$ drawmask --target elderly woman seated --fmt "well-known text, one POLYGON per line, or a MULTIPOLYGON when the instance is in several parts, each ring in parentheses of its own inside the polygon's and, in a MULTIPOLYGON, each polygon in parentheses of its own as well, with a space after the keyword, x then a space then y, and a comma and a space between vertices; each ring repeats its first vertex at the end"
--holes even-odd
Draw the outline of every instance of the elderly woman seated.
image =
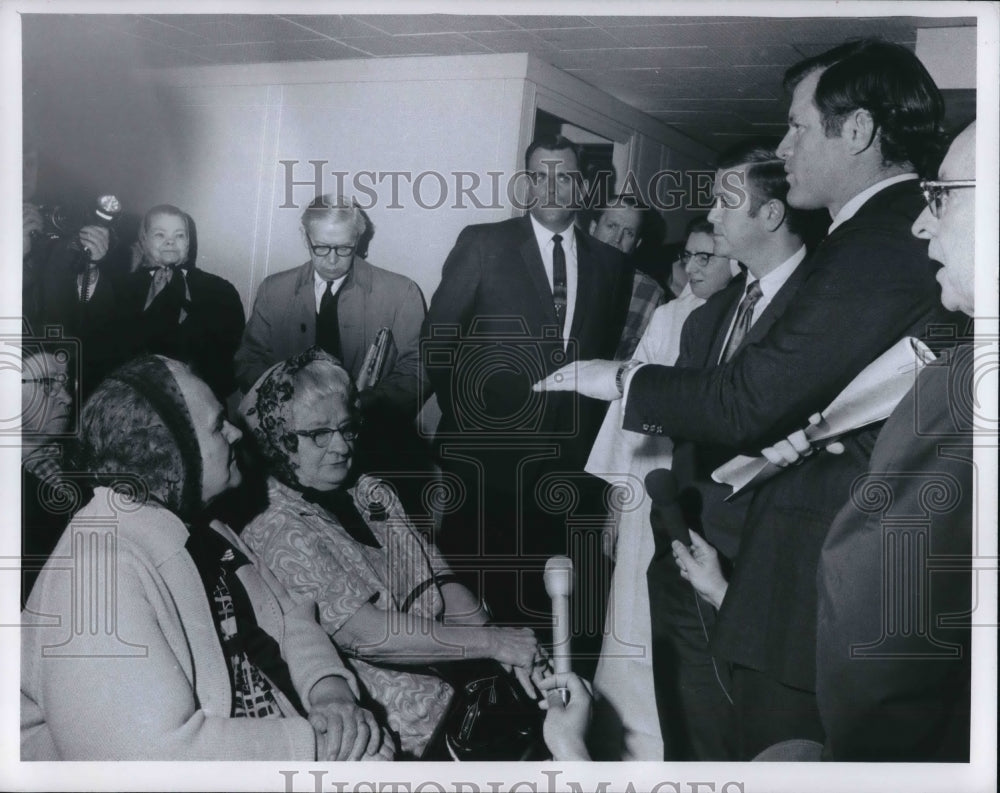
POLYGON ((241 479, 233 448, 242 433, 227 421, 209 387, 180 363, 159 357, 145 357, 121 367, 100 384, 83 409, 81 420, 82 467, 96 476, 100 485, 63 534, 32 589, 22 620, 21 689, 21 756, 23 760, 341 760, 391 756, 391 745, 372 713, 358 707, 356 682, 315 620, 315 603, 294 601, 229 528, 206 517, 206 506, 241 479))
POLYGON ((405 754, 421 756, 453 693, 451 687, 427 667, 432 663, 462 659, 494 659, 512 668, 527 690, 531 691, 530 673, 545 664, 541 650, 531 630, 487 626, 487 615, 472 594, 454 579, 434 548, 414 528, 389 486, 369 476, 352 474, 352 457, 358 429, 358 400, 349 375, 333 357, 315 347, 267 370, 243 399, 240 409, 269 472, 267 509, 247 525, 242 536, 289 590, 318 601, 321 623, 339 647, 348 652, 363 688, 383 708, 405 754))

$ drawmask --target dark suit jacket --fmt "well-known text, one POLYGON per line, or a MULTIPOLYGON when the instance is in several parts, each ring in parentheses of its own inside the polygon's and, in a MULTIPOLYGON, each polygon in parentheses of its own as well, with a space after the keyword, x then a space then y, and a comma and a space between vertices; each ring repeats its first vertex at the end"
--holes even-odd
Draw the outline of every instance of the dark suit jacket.
MULTIPOLYGON (((338 300, 338 321, 345 368, 356 378, 360 372, 366 355, 381 326, 392 330, 393 343, 382 376, 374 390, 375 395, 410 418, 415 416, 423 401, 418 399, 419 373, 419 334, 425 311, 423 296, 415 282, 405 276, 377 267, 362 259, 356 259, 338 300)), ((315 343, 316 307, 312 264, 308 262, 299 267, 271 275, 260 285, 235 362, 237 379, 242 390, 247 391, 268 367, 306 349, 315 343)))
POLYGON ((970 636, 973 473, 972 455, 974 351, 972 345, 957 348, 953 358, 937 361, 921 372, 914 388, 898 405, 879 434, 868 475, 856 482, 851 497, 838 515, 823 546, 817 579, 819 594, 817 670, 817 694, 830 759, 846 761, 969 761, 970 636))
MULTIPOLYGON (((806 425, 810 414, 823 408, 869 363, 904 335, 924 336, 927 323, 944 317, 926 243, 913 237, 909 227, 925 205, 915 180, 887 187, 868 200, 851 219, 833 231, 813 253, 799 291, 762 340, 747 345, 728 364, 704 371, 648 366, 637 371, 632 381, 625 419, 626 428, 639 430, 644 422, 673 437, 704 443, 728 444, 750 454, 806 425)), ((815 691, 816 569, 820 547, 832 520, 847 495, 851 482, 866 470, 877 427, 846 437, 844 455, 817 454, 758 488, 749 509, 736 566, 713 636, 713 649, 725 659, 759 670, 788 686, 815 691)))
POLYGON ((611 358, 620 337, 631 292, 632 273, 616 250, 576 230, 578 281, 570 345, 565 349, 557 326, 552 295, 529 216, 496 223, 465 227, 444 264, 441 283, 435 293, 424 326, 424 362, 443 411, 437 440, 456 439, 478 443, 548 438, 559 444, 561 466, 581 471, 607 405, 572 394, 533 394, 531 385, 572 359, 611 358))
MULTIPOLYGON (((729 560, 735 557, 750 498, 748 493, 728 502, 724 500, 732 489, 711 480, 712 471, 738 454, 738 450, 729 445, 693 442, 681 439, 674 448, 673 469, 681 490, 690 489, 681 503, 687 503, 693 490, 698 495, 691 512, 697 511, 697 520, 707 540, 729 560)), ((723 290, 711 296, 705 304, 694 311, 684 324, 676 366, 700 369, 715 368, 718 364, 727 333, 746 289, 747 277, 738 277, 723 290)), ((777 319, 782 315, 809 272, 810 262, 808 257, 799 264, 754 323, 738 349, 737 354, 747 346, 763 339, 777 319)))

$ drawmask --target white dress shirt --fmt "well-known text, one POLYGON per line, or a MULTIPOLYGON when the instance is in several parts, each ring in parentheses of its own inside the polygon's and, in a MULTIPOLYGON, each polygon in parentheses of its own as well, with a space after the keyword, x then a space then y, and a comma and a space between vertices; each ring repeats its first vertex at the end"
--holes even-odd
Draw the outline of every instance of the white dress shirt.
MULTIPOLYGON (((750 328, 763 313, 772 300, 806 256, 806 249, 803 244, 795 253, 776 268, 758 280, 762 294, 753 308, 750 323, 750 328)), ((734 315, 721 350, 720 357, 724 353, 736 321, 737 311, 734 315)), ((746 286, 747 290, 753 284, 754 280, 748 279, 746 286)))
MULTIPOLYGON (((314 284, 315 306, 317 314, 320 308, 322 297, 326 290, 327 286, 327 282, 314 269, 314 284)), ((331 294, 336 295, 345 282, 349 272, 332 282, 331 294)))
POLYGON ((562 237, 562 247, 565 255, 566 269, 567 306, 562 335, 565 347, 570 334, 574 317, 577 292, 578 275, 575 227, 572 222, 563 230, 559 232, 552 232, 540 224, 534 217, 529 215, 551 292, 554 288, 553 280, 553 252, 554 246, 553 237, 557 233, 562 237))

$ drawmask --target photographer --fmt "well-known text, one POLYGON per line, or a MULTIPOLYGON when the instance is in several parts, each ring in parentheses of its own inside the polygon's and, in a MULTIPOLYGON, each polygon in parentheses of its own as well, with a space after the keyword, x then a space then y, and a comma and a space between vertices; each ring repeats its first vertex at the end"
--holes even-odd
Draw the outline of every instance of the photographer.
POLYGON ((93 221, 65 212, 58 206, 42 206, 34 203, 37 163, 37 152, 30 151, 25 154, 24 171, 22 239, 23 251, 22 312, 29 326, 35 333, 43 333, 46 326, 60 327, 63 338, 79 338, 81 354, 81 387, 85 397, 104 375, 124 359, 118 322, 115 277, 106 265, 116 242, 111 223, 117 212, 117 199, 113 199, 115 212, 109 215, 92 213, 93 221))

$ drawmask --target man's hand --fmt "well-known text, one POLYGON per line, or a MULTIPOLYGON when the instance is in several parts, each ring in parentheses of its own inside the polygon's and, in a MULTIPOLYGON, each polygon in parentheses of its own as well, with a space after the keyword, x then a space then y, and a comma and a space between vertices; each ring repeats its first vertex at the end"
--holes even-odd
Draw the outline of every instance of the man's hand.
POLYGON ((78 236, 81 245, 90 255, 92 262, 99 262, 105 257, 108 251, 110 243, 110 237, 109 230, 104 227, 93 225, 81 227, 78 236))
POLYGON ((32 237, 33 233, 41 233, 44 227, 44 223, 40 210, 36 205, 25 202, 23 205, 22 222, 22 236, 23 256, 28 256, 32 249, 33 240, 32 237))
MULTIPOLYGON (((785 440, 779 441, 772 446, 761 450, 761 454, 771 463, 782 468, 799 463, 807 457, 814 453, 816 449, 807 438, 804 430, 797 430, 789 435, 785 440)), ((811 416, 809 420, 809 426, 821 429, 825 429, 825 420, 819 412, 811 416)), ((841 454, 844 450, 844 445, 836 440, 822 447, 832 454, 841 454)))
POLYGON ((564 366, 533 386, 533 391, 575 391, 581 395, 607 401, 615 400, 620 398, 615 380, 621 361, 590 360, 573 362, 564 366))
POLYGON ((540 684, 543 696, 561 689, 567 690, 569 696, 565 706, 559 696, 544 696, 538 705, 548 711, 543 724, 543 735, 547 746, 557 761, 591 760, 585 744, 585 735, 590 718, 592 697, 585 682, 572 672, 566 675, 552 675, 543 679, 540 684))
POLYGON ((728 585, 719 563, 716 549, 697 533, 689 529, 691 541, 690 549, 685 547, 682 543, 676 540, 671 543, 675 563, 679 568, 681 577, 690 582, 697 593, 717 609, 721 607, 728 585))

